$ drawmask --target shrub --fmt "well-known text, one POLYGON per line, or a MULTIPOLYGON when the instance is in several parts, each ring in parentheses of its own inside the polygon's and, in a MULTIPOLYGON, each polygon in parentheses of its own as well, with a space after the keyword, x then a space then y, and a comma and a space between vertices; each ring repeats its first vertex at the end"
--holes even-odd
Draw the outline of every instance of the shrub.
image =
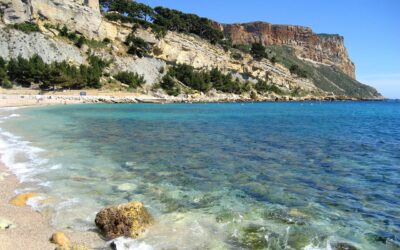
POLYGON ((212 87, 209 74, 208 74, 204 72, 195 71, 195 69, 191 66, 185 64, 181 64, 173 67, 170 71, 171 76, 174 77, 180 81, 187 86, 193 89, 204 92, 208 92, 211 88, 212 87))
POLYGON ((235 52, 236 53, 232 53, 232 55, 231 55, 233 59, 238 60, 243 60, 243 56, 239 53, 235 52))
POLYGON ((146 82, 143 75, 140 75, 136 73, 123 71, 124 72, 120 72, 114 76, 114 78, 123 83, 128 85, 132 88, 136 88, 146 83, 146 82))
POLYGON ((86 40, 82 35, 80 38, 79 36, 79 39, 75 42, 75 46, 79 47, 77 48, 82 48, 83 44, 85 44, 86 40))
POLYGON ((9 89, 13 88, 13 84, 10 80, 6 79, 5 79, 1 82, 1 86, 5 89, 9 89))
POLYGON ((259 94, 260 93, 273 92, 277 94, 283 94, 283 92, 280 88, 273 84, 269 84, 265 81, 259 80, 258 81, 255 86, 255 88, 259 94))
POLYGON ((266 50, 266 47, 264 46, 260 43, 255 43, 251 45, 251 50, 250 52, 254 59, 259 60, 263 59, 264 58, 268 58, 268 54, 266 50))
POLYGON ((179 87, 176 83, 174 79, 168 74, 166 74, 162 79, 161 83, 160 84, 161 88, 164 89, 167 94, 170 95, 176 96, 180 94, 181 91, 179 87))
POLYGON ((294 65, 290 66, 289 71, 290 69, 291 74, 295 74, 300 77, 305 78, 309 77, 308 76, 307 71, 304 70, 299 67, 300 66, 296 64, 292 64, 294 65))
POLYGON ((141 58, 142 57, 148 55, 151 49, 151 47, 147 42, 140 38, 135 36, 132 32, 127 38, 125 42, 125 44, 129 46, 128 51, 129 54, 136 55, 141 58))
POLYGON ((22 31, 26 33, 36 32, 40 32, 39 26, 35 23, 29 22, 25 22, 23 23, 15 24, 10 27, 14 27, 12 28, 22 31))

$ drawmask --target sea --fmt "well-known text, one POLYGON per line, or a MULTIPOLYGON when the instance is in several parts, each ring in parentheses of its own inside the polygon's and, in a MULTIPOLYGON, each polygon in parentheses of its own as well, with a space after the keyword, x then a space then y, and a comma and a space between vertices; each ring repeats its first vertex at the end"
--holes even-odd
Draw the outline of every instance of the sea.
POLYGON ((1 159, 22 182, 17 192, 37 191, 40 195, 29 202, 32 207, 49 215, 51 224, 58 229, 80 231, 95 230, 94 217, 101 208, 133 201, 142 201, 153 216, 156 223, 139 239, 119 239, 127 249, 383 249, 400 249, 400 101, 363 102, 338 102, 326 102, 175 104, 113 104, 61 105, 41 107, 0 109, 0 147, 1 159))

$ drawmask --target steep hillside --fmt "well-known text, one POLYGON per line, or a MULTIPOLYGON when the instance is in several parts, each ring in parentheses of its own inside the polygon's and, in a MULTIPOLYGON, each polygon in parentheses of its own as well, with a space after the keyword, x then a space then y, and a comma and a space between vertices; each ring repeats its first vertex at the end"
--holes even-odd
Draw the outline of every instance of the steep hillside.
POLYGON ((14 78, 9 65, 31 64, 31 73, 46 68, 58 71, 59 77, 54 79, 58 84, 44 84, 46 73, 41 77, 25 77, 22 81, 32 81, 32 87, 65 89, 70 88, 93 87, 144 92, 155 95, 178 95, 183 98, 204 93, 208 96, 229 95, 239 99, 252 99, 269 100, 281 99, 343 98, 378 99, 382 96, 374 89, 360 83, 354 79, 355 67, 348 57, 343 41, 343 37, 336 35, 316 35, 308 28, 293 26, 278 26, 265 23, 222 25, 207 19, 173 10, 159 7, 153 9, 145 5, 127 0, 101 0, 70 0, 61 1, 52 0, 0 0, 0 57, 5 58, 3 82, 19 85, 18 78, 14 78), (19 55, 27 60, 38 54, 48 66, 37 69, 37 63, 18 59, 19 55), (72 77, 70 70, 63 70, 64 65, 75 65, 73 71, 80 70, 80 78, 72 77), (100 12, 100 4, 106 7, 108 12, 100 12), (84 81, 95 81, 95 84, 87 85, 84 81), (83 72, 78 65, 86 65, 83 72))

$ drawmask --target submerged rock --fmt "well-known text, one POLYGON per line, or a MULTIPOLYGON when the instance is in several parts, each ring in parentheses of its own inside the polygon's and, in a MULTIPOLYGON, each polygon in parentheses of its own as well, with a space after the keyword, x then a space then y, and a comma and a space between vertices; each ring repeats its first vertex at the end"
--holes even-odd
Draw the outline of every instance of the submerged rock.
POLYGON ((153 222, 153 218, 141 202, 131 202, 129 203, 123 204, 103 209, 96 215, 95 222, 97 226, 105 237, 109 239, 113 239, 122 236, 137 238, 140 234, 144 232, 147 227, 153 222))
POLYGON ((229 241, 231 242, 233 248, 261 250, 262 249, 284 249, 284 242, 279 235, 266 229, 264 226, 251 224, 241 229, 237 232, 233 234, 233 238, 229 241))
POLYGON ((334 243, 336 244, 332 244, 334 245, 332 246, 334 250, 357 250, 359 249, 347 243, 334 243))
POLYGON ((121 184, 117 186, 117 189, 120 191, 131 191, 137 188, 135 184, 127 183, 123 183, 125 184, 121 184))
POLYGON ((53 234, 50 240, 51 242, 60 246, 68 246, 70 245, 70 241, 68 237, 62 232, 57 232, 53 234))
POLYGON ((3 218, 0 217, 0 230, 2 230, 11 229, 16 227, 14 223, 7 219, 3 218))
POLYGON ((28 193, 23 193, 16 196, 9 201, 10 204, 17 206, 24 206, 26 205, 28 200, 30 199, 38 196, 38 194, 33 192, 26 192, 28 193))

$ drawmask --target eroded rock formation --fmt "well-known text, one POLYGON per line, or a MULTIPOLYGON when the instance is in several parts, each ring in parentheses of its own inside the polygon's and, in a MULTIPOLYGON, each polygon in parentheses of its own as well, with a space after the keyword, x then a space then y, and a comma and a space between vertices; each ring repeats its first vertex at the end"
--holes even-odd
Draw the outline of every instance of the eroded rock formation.
POLYGON ((355 77, 355 68, 354 63, 350 60, 346 49, 344 45, 344 38, 338 35, 324 34, 315 34, 311 29, 307 27, 287 25, 273 25, 269 23, 261 22, 251 22, 253 23, 239 24, 218 25, 222 31, 223 30, 226 35, 231 38, 234 44, 244 44, 261 43, 266 46, 271 45, 288 45, 296 49, 297 56, 317 62, 335 66, 339 68, 354 79, 355 77))

